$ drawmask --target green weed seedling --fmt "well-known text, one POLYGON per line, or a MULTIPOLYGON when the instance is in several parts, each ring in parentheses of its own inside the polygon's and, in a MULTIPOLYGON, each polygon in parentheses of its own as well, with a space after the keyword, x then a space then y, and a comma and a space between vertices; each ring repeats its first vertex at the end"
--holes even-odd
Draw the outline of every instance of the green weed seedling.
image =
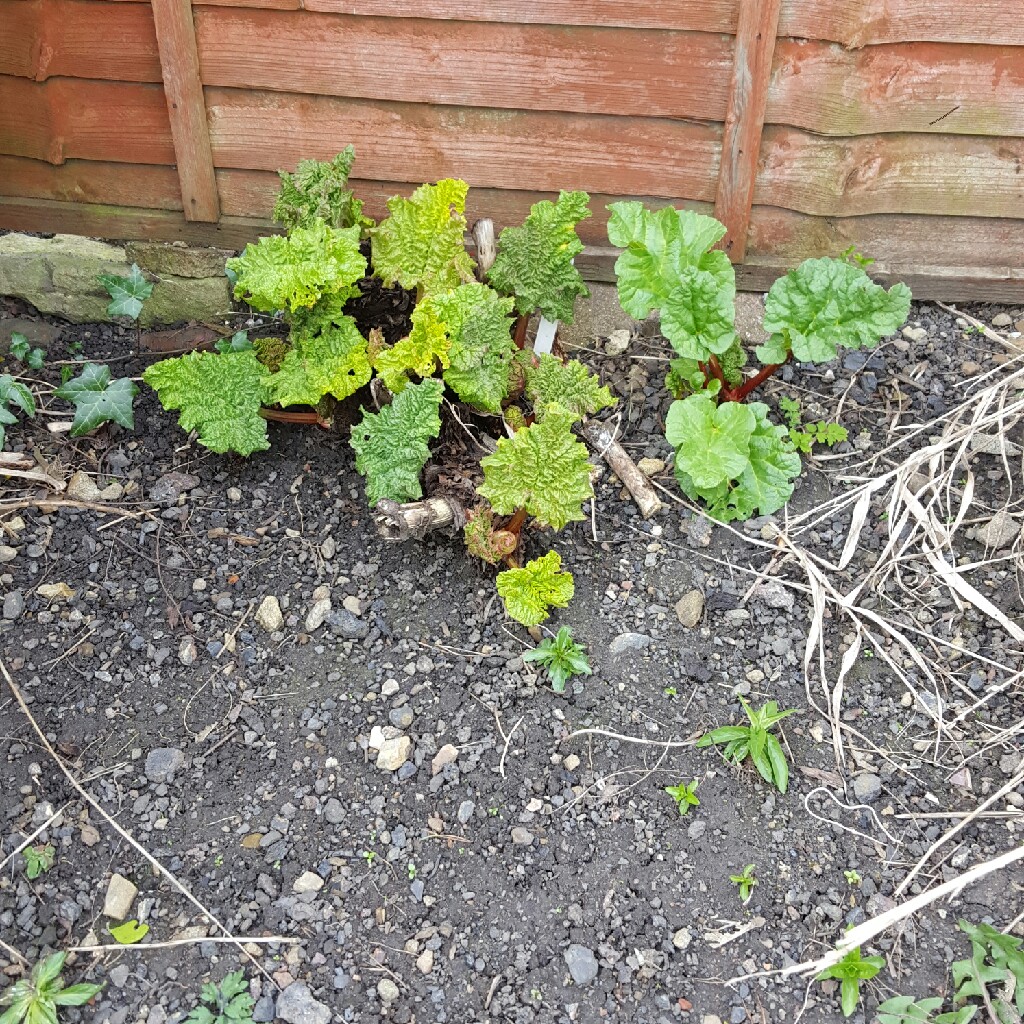
POLYGON ((954 1002, 960 1004, 973 997, 993 1005, 1000 1024, 1019 1024, 1024 1011, 1024 953, 1021 949, 1023 940, 1001 932, 987 924, 973 925, 965 920, 959 920, 958 926, 970 940, 972 949, 971 958, 952 963, 952 973, 955 990, 954 1002))
POLYGON ((62 975, 66 954, 59 951, 38 962, 33 968, 29 978, 18 981, 0 993, 0 1007, 8 1007, 0 1016, 0 1024, 56 1024, 58 1009, 64 1006, 82 1006, 102 991, 103 985, 83 983, 65 986, 62 975))
POLYGON ((546 638, 534 649, 523 653, 523 661, 540 664, 546 671, 551 681, 552 690, 556 693, 564 694, 567 681, 577 675, 592 675, 592 669, 581 645, 574 642, 569 627, 562 626, 554 638, 546 638))
POLYGON ((28 846, 21 852, 26 864, 26 875, 31 881, 37 878, 42 874, 48 872, 54 864, 56 851, 53 845, 48 843, 44 846, 28 846))
POLYGON ((730 876, 730 881, 738 887, 740 897, 743 904, 747 903, 751 897, 754 887, 759 884, 758 880, 755 875, 755 864, 746 864, 740 874, 730 876))
POLYGON ((38 370, 45 365, 45 351, 38 347, 32 347, 24 334, 15 332, 11 334, 10 347, 10 354, 30 368, 38 370))
POLYGON ((210 981, 203 985, 200 996, 200 1005, 194 1008, 185 1019, 186 1024, 251 1024, 254 1002, 250 995, 243 970, 228 973, 218 986, 210 981))
POLYGON ((746 726, 726 726, 717 728, 703 735, 697 742, 697 747, 724 744, 723 755, 727 761, 739 765, 749 756, 760 774, 769 783, 775 785, 783 794, 788 790, 789 770, 785 754, 779 741, 770 731, 776 724, 795 712, 796 708, 779 712, 776 701, 769 701, 760 709, 754 710, 744 698, 739 697, 750 724, 746 726))
POLYGON ((687 815, 691 807, 696 807, 700 805, 700 801, 696 794, 696 790, 698 786, 698 780, 694 780, 688 784, 682 783, 675 786, 664 787, 664 791, 671 796, 676 803, 680 816, 687 815))
POLYGON ((972 1005, 963 1007, 958 1010, 938 1013, 944 1001, 941 997, 930 997, 915 1001, 912 997, 896 996, 885 1001, 877 1007, 878 1024, 968 1024, 974 1017, 979 1007, 972 1005))
POLYGON ((805 454, 810 453, 814 444, 819 444, 831 447, 848 439, 848 430, 837 423, 824 421, 802 422, 800 402, 783 396, 778 402, 779 408, 788 427, 789 439, 796 449, 805 454))
POLYGON ((880 956, 870 956, 863 959, 859 947, 849 951, 841 961, 818 974, 814 979, 820 981, 834 979, 840 981, 841 1008, 845 1017, 852 1016, 860 999, 860 982, 874 977, 885 965, 885 960, 880 956))

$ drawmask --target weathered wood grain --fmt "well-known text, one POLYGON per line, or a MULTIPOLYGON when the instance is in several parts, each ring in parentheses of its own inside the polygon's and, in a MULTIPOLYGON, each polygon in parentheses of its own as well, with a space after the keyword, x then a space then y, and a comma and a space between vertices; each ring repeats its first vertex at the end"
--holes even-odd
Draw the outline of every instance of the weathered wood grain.
POLYGON ((717 191, 715 201, 715 216, 727 228, 722 247, 734 262, 743 262, 748 220, 752 203, 781 0, 741 0, 729 100, 725 122, 717 191))
POLYGON ((839 139, 825 138, 787 127, 767 126, 764 133, 754 201, 760 205, 776 206, 811 214, 840 217, 887 213, 1024 218, 1024 139, 908 134, 874 135, 839 139))
POLYGON ((159 82, 161 78, 153 20, 149 7, 139 4, 112 4, 97 0, 0 0, 0 73, 42 81, 53 76, 148 82, 159 82))
POLYGON ((787 124, 825 135, 853 135, 882 132, 916 132, 1002 136, 1024 136, 1024 47, 938 43, 911 43, 874 46, 853 52, 831 43, 781 39, 776 48, 766 119, 770 123, 787 124))
POLYGON ((169 165, 175 160, 162 86, 152 84, 91 81, 61 78, 39 83, 15 76, 0 76, 0 154, 36 158, 56 165, 73 158, 118 162, 169 165))
POLYGON ((110 204, 152 209, 181 210, 181 200, 178 179, 174 168, 142 164, 133 165, 85 160, 70 160, 58 166, 42 161, 20 157, 0 156, 0 192, 10 197, 27 197, 69 202, 110 204))
POLYGON ((779 30, 780 36, 835 41, 852 48, 881 43, 908 41, 925 41, 1014 45, 1024 45, 1024 13, 1019 0, 980 0, 967 4, 960 0, 784 0, 779 30))
POLYGON ((158 41, 163 80, 180 184, 184 214, 187 220, 213 222, 219 218, 219 205, 194 26, 191 0, 151 0, 158 41))
POLYGON ((268 170, 293 167, 301 158, 330 158, 349 142, 356 146, 360 176, 382 180, 404 177, 416 182, 460 175, 480 187, 517 188, 525 185, 538 190, 576 189, 613 194, 639 193, 709 201, 713 198, 720 146, 718 126, 652 118, 622 118, 347 100, 276 93, 209 88, 206 95, 216 166, 268 170))
POLYGON ((434 20, 345 16, 299 12, 197 7, 196 26, 203 81, 207 85, 438 104, 620 115, 686 117, 723 121, 732 59, 732 38, 705 33, 486 23, 460 23, 455 46, 450 24, 434 20))

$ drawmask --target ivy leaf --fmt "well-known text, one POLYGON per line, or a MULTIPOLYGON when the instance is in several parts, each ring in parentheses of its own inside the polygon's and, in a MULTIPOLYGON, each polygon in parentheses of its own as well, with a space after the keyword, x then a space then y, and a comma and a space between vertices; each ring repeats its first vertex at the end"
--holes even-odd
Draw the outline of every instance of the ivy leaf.
POLYGON ((704 395, 694 395, 686 399, 673 403, 666 418, 666 439, 677 449, 676 468, 686 473, 698 489, 714 487, 739 476, 749 465, 750 436, 756 426, 756 417, 749 407, 735 402, 728 402, 718 406, 704 395))
POLYGON ((397 396, 409 382, 408 373, 413 373, 422 378, 432 377, 439 363, 443 368, 449 365, 448 353, 450 342, 445 326, 437 317, 437 310, 433 304, 425 301, 415 307, 412 314, 412 327, 409 335, 389 348, 382 348, 374 357, 373 366, 390 391, 397 396))
POLYGON ((367 498, 372 507, 384 498, 400 502, 415 500, 422 496, 420 473, 430 454, 427 441, 440 433, 439 409, 444 389, 442 380, 431 378, 404 388, 391 403, 376 414, 364 412, 362 421, 352 429, 351 444, 356 454, 356 468, 366 479, 367 498))
POLYGON ((304 160, 299 163, 294 173, 280 171, 281 186, 273 211, 273 218, 287 228, 308 227, 316 220, 323 220, 332 228, 369 227, 374 223, 370 219, 362 216, 362 203, 347 186, 355 158, 354 146, 350 145, 331 161, 304 160))
POLYGON ((463 284, 451 292, 439 294, 427 300, 446 329, 450 343, 448 355, 449 364, 442 377, 463 402, 482 411, 497 414, 501 413, 501 402, 509 394, 512 363, 517 351, 510 334, 513 300, 499 295, 492 289, 480 283, 463 284))
POLYGON ((307 227, 297 227, 287 235, 266 236, 248 245, 242 255, 228 260, 226 266, 238 276, 234 289, 235 297, 246 301, 255 308, 268 313, 286 309, 292 311, 312 307, 325 295, 339 304, 359 293, 355 283, 365 275, 367 263, 359 248, 360 228, 334 229, 321 220, 315 220, 307 227))
POLYGON ((542 353, 537 366, 527 365, 525 391, 541 417, 551 402, 571 413, 575 420, 580 420, 586 415, 592 415, 601 409, 615 405, 616 401, 607 387, 602 387, 598 377, 594 375, 581 363, 575 360, 564 362, 547 353, 542 353))
POLYGON ((464 214, 468 185, 460 179, 443 179, 435 185, 421 185, 408 199, 396 196, 387 201, 390 216, 371 231, 372 261, 376 272, 388 287, 396 283, 407 289, 418 289, 422 295, 451 290, 473 278, 474 262, 465 251, 464 234, 467 226, 464 214))
POLYGON ((498 594, 502 598, 507 614, 525 626, 538 625, 549 617, 548 609, 552 607, 566 607, 574 595, 574 585, 571 573, 561 571, 561 562, 559 554, 552 550, 543 556, 527 563, 523 568, 506 570, 498 574, 496 582, 498 594))
POLYGON ((518 227, 505 227, 499 236, 498 255, 488 274, 491 284, 505 295, 514 295, 516 310, 523 315, 529 315, 538 309, 550 320, 572 323, 576 298, 590 293, 572 259, 585 248, 576 233, 576 224, 592 215, 588 207, 589 195, 582 191, 561 191, 557 201, 543 200, 533 205, 523 224, 518 227))
POLYGON ((887 291, 872 281, 862 269, 840 260, 820 258, 807 260, 773 285, 765 300, 764 329, 773 335, 768 344, 758 349, 759 359, 777 362, 779 353, 791 350, 796 360, 804 362, 826 362, 836 358, 838 345, 853 349, 875 346, 881 338, 895 332, 908 317, 911 295, 910 290, 900 282, 887 291))
POLYGON ((561 529, 569 522, 583 520, 582 502, 593 496, 587 450, 572 434, 573 414, 551 405, 541 421, 517 431, 513 437, 499 440, 496 452, 482 459, 480 464, 484 472, 484 483, 477 492, 487 499, 498 514, 509 516, 522 507, 543 525, 561 529))
POLYGON ((371 369, 367 353, 367 342, 351 317, 344 316, 321 333, 297 337, 293 346, 284 356, 279 369, 267 382, 268 401, 284 406, 300 404, 315 405, 328 393, 340 401, 350 396, 370 381, 371 369))
POLYGON ((130 945, 140 942, 148 933, 150 929, 148 925, 132 919, 120 925, 109 928, 109 933, 119 944, 130 945))
POLYGON ((147 281, 138 265, 133 262, 128 276, 101 274, 97 278, 111 296, 112 301, 108 304, 107 313, 112 316, 126 316, 136 321, 141 313, 145 300, 149 298, 153 290, 153 284, 147 281))
POLYGON ((214 345, 215 350, 220 353, 243 351, 254 348, 253 343, 249 340, 247 331, 238 331, 230 338, 220 338, 214 345))
POLYGON ((10 374, 1 374, 0 379, 0 449, 2 449, 5 441, 5 426, 16 423, 16 416, 6 407, 12 405, 19 409, 31 419, 35 416, 36 408, 33 396, 28 387, 15 379, 10 374))
POLYGON ((149 367, 143 374, 143 380, 156 390, 164 410, 181 410, 179 424, 185 431, 198 430, 200 444, 215 452, 233 451, 243 455, 269 448, 266 422, 260 415, 270 375, 251 350, 223 354, 194 352, 180 357, 161 361, 149 367))
POLYGON ((128 378, 112 379, 108 365, 88 362, 78 377, 66 382, 55 390, 55 395, 74 404, 76 409, 71 431, 72 436, 83 436, 104 423, 113 422, 129 429, 134 429, 133 402, 138 392, 137 386, 128 378))
POLYGON ((42 348, 37 347, 32 348, 26 336, 19 332, 12 332, 9 349, 11 355, 26 364, 29 368, 38 370, 42 368, 45 362, 45 354, 42 348))

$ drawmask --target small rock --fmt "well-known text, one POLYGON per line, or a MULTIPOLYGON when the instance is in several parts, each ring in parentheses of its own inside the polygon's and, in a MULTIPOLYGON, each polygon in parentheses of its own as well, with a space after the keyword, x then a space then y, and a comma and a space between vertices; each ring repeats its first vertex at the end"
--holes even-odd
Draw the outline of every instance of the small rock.
POLYGON ((434 954, 432 950, 428 949, 419 955, 415 962, 417 968, 422 974, 426 975, 430 973, 433 967, 434 959, 434 954))
POLYGON ((324 884, 324 880, 317 874, 311 871, 306 871, 296 878, 292 886, 293 892, 298 893, 308 893, 320 891, 324 884))
POLYGON ((673 934, 673 944, 676 949, 682 951, 687 949, 690 945, 692 941, 692 934, 688 928, 680 928, 673 934))
POLYGON ((919 327, 913 327, 907 326, 902 329, 902 335, 911 342, 924 342, 928 337, 928 332, 925 328, 919 327))
POLYGON ((100 490, 91 477, 83 471, 78 471, 73 474, 67 485, 66 495, 74 500, 87 501, 99 501, 100 490))
POLYGON ((327 622, 332 634, 347 639, 363 639, 369 634, 369 626, 348 609, 344 608, 331 611, 327 618, 327 622))
POLYGON ((320 545, 320 550, 321 554, 325 560, 329 561, 333 559, 336 552, 337 545, 333 536, 328 535, 320 545))
POLYGON ((646 477, 652 478, 664 472, 666 468, 666 463, 662 459, 646 457, 639 460, 636 465, 638 470, 646 477))
POLYGON ((605 346, 606 353, 610 356, 617 356, 621 355, 628 349, 631 339, 630 331, 625 329, 619 329, 611 332, 605 346))
POLYGON ((653 642, 652 637, 646 634, 634 632, 628 632, 619 635, 612 640, 609 646, 609 653, 613 656, 617 656, 627 652, 643 650, 653 642))
POLYGON ((109 881, 102 912, 104 916, 117 920, 124 920, 130 912, 133 903, 138 893, 137 887, 130 881, 118 873, 114 873, 109 881))
POLYGON ((315 602, 306 617, 305 622, 305 626, 306 632, 311 633, 315 631, 322 626, 327 619, 331 611, 331 602, 329 598, 321 598, 315 602))
POLYGON ((126 965, 119 965, 111 969, 108 976, 112 985, 116 988, 121 989, 125 986, 130 975, 130 968, 126 965))
POLYGON ((991 320, 992 326, 999 328, 1006 328, 1013 325, 1013 320, 1007 313, 1002 312, 995 315, 991 320))
POLYGON ((276 1014, 274 1000, 270 993, 264 993, 256 1002, 251 1015, 255 1024, 268 1024, 275 1019, 276 1014))
POLYGON ((402 767, 408 759, 412 749, 412 740, 406 736, 401 736, 396 738, 386 739, 380 747, 376 761, 376 767, 383 770, 395 771, 402 767))
POLYGON ((325 819, 332 825, 340 825, 345 821, 346 813, 343 805, 337 798, 330 798, 327 803, 324 812, 325 819))
POLYGON ((701 1024, 722 1024, 721 1018, 713 1014, 707 1014, 702 1017, 701 1024))
POLYGON ((771 609, 792 612, 794 605, 794 597, 792 591, 780 583, 776 582, 767 582, 757 589, 756 596, 771 609))
POLYGON ((466 824, 471 818, 475 809, 475 803, 470 800, 465 800, 459 806, 457 814, 458 819, 461 824, 466 824))
POLYGON ((597 978, 599 966, 594 952, 590 949, 579 944, 571 944, 563 955, 574 983, 578 985, 585 985, 593 982, 597 978))
POLYGON ((382 696, 389 697, 398 693, 400 688, 399 683, 394 678, 389 678, 382 683, 381 692, 382 696))
POLYGON ((393 708, 389 713, 389 722, 395 727, 403 730, 407 729, 411 726, 414 719, 414 715, 412 709, 407 706, 397 708, 393 708))
POLYGON ((200 478, 196 475, 172 472, 162 476, 154 483, 149 492, 150 500, 163 504, 173 504, 183 494, 197 487, 200 483, 200 478))
POLYGON ((977 541, 988 548, 997 549, 1001 548, 1012 542, 1021 532, 1020 522, 1005 512, 1000 511, 981 527, 977 528, 975 535, 977 541))
POLYGON ((185 754, 178 748, 155 748, 148 754, 145 764, 145 773, 150 782, 161 783, 180 769, 185 764, 185 754))
POLYGON ((332 1013, 329 1007, 315 999, 305 982, 297 981, 289 985, 277 998, 276 1010, 277 1016, 290 1024, 327 1024, 331 1021, 332 1013))
POLYGON ((574 754, 568 754, 563 761, 563 765, 566 770, 571 772, 576 771, 579 767, 581 762, 579 757, 574 754))
POLYGON ((968 377, 977 375, 982 372, 982 367, 977 362, 967 360, 961 364, 961 373, 968 377))
POLYGON ((857 800, 863 803, 871 803, 878 799, 882 791, 882 779, 874 773, 864 773, 854 778, 853 785, 854 794, 857 800))
POLYGON ((675 612, 680 623, 686 628, 695 628, 701 620, 704 608, 704 595, 698 590, 694 589, 683 595, 675 604, 675 612))
POLYGON ((514 845, 521 846, 531 846, 534 841, 534 836, 528 829, 522 826, 516 826, 511 831, 511 837, 514 845))
POLYGON ((362 603, 357 597, 349 595, 344 598, 342 604, 343 608, 350 613, 357 616, 362 615, 362 603))
POLYGON ((119 481, 111 481, 108 485, 99 492, 98 500, 107 502, 118 501, 125 494, 125 488, 119 481))
POLYGON ((434 756, 431 763, 431 767, 432 775, 436 775, 444 769, 444 767, 456 760, 458 756, 458 750, 453 744, 444 744, 434 756))
POLYGON ((703 836, 707 828, 707 823, 702 820, 696 820, 688 828, 687 832, 689 840, 698 840, 703 836))
POLYGON ((20 617, 24 611, 25 606, 24 597, 20 590, 16 590, 8 593, 4 599, 2 611, 2 618, 13 621, 20 617))
POLYGON ((37 594, 48 601, 67 600, 73 599, 75 595, 75 591, 70 588, 66 583, 61 582, 54 584, 42 584, 37 587, 37 594))
POLYGON ((400 997, 400 991, 397 985, 389 978, 384 978, 377 984, 377 991, 378 995, 384 1003, 389 1004, 394 1002, 400 997))
POLYGON ((255 615, 256 622, 268 632, 278 632, 284 627, 284 619, 277 596, 267 595, 262 601, 255 615))
POLYGON ((8 545, 0 545, 0 564, 12 562, 17 556, 17 549, 8 545))
POLYGON ((178 660, 182 665, 187 667, 192 665, 196 661, 198 654, 197 648, 194 639, 189 636, 182 639, 178 651, 178 660))

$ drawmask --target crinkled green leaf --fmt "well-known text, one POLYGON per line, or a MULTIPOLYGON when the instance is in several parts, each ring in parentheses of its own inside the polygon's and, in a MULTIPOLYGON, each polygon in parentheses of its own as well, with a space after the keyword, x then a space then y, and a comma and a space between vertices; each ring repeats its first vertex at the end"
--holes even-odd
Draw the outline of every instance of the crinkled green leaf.
POLYGON ((13 424, 17 421, 16 417, 7 406, 13 406, 19 409, 30 418, 35 416, 36 408, 34 398, 28 387, 15 379, 10 374, 1 374, 0 379, 0 450, 4 447, 6 432, 6 426, 13 424))
POLYGON ((426 184, 416 189, 409 199, 397 196, 387 200, 390 216, 371 230, 372 258, 375 271, 387 285, 399 284, 406 289, 419 289, 423 295, 450 290, 473 279, 474 263, 465 250, 464 241, 466 222, 464 214, 468 185, 459 179, 443 179, 435 185, 426 184))
POLYGON ((566 607, 574 594, 574 585, 571 573, 561 571, 561 560, 557 552, 550 551, 543 556, 527 563, 523 568, 507 570, 498 574, 496 582, 498 594, 502 599, 507 613, 525 626, 538 625, 549 617, 548 609, 552 607, 566 607))
POLYGON ((495 528, 492 510, 485 505, 468 512, 463 534, 468 552, 492 565, 496 564, 514 551, 518 545, 519 536, 508 531, 495 528))
POLYGON ((112 301, 108 304, 107 313, 112 316, 126 316, 134 320, 141 314, 145 300, 149 298, 153 290, 153 284, 146 280, 138 265, 133 263, 127 276, 104 274, 99 275, 98 279, 111 296, 112 301))
POLYGON ((327 393, 342 401, 369 382, 371 373, 366 341, 352 318, 345 316, 319 334, 299 338, 285 355, 278 371, 267 381, 268 401, 284 406, 300 404, 316 405, 327 393))
POLYGON ((548 353, 540 354, 538 365, 527 365, 525 391, 541 418, 551 402, 571 413, 577 421, 602 409, 615 405, 616 401, 607 387, 601 387, 599 378, 593 374, 581 363, 575 360, 563 362, 548 353))
POLYGON ((140 942, 150 931, 149 925, 142 923, 135 919, 131 919, 119 925, 108 928, 109 932, 116 942, 126 945, 131 945, 140 942))
POLYGON ((690 267, 680 273, 678 283, 662 307, 661 320, 661 331, 681 356, 704 361, 712 354, 724 353, 735 345, 737 338, 734 327, 734 290, 721 287, 717 279, 709 272, 690 267))
POLYGON ((757 420, 750 407, 734 402, 728 402, 718 406, 704 395, 694 395, 684 400, 673 403, 666 418, 666 439, 677 449, 676 467, 689 476, 697 488, 710 488, 739 476, 748 467, 750 438, 757 420))
POLYGON ((71 431, 72 436, 79 436, 89 433, 105 422, 113 422, 129 429, 134 429, 133 402, 138 392, 137 386, 128 378, 112 379, 108 365, 88 362, 78 377, 66 382, 55 390, 55 395, 74 404, 76 409, 71 431))
POLYGON ((522 507, 543 525, 560 529, 571 521, 584 520, 581 503, 593 496, 587 450, 572 434, 573 414, 553 405, 545 414, 543 420, 517 431, 513 437, 499 440, 496 452, 482 459, 480 464, 484 472, 484 484, 477 489, 500 515, 510 515, 522 507))
POLYGON ((766 298, 764 328, 774 337, 757 351, 761 361, 780 362, 778 355, 791 349, 798 362, 826 362, 836 358, 838 346, 854 349, 875 346, 881 338, 893 333, 904 323, 909 312, 911 292, 903 283, 897 283, 887 291, 872 281, 862 269, 841 260, 820 258, 807 260, 773 285, 766 298))
POLYGON ((575 300, 590 294, 572 259, 584 249, 576 233, 576 224, 590 216, 589 195, 582 191, 561 191, 557 201, 543 200, 535 204, 521 226, 504 228, 499 237, 497 257, 487 276, 491 284, 503 294, 514 296, 516 309, 521 315, 530 315, 537 309, 550 320, 573 323, 575 300))
POLYGON ((312 307, 323 297, 342 302, 358 293, 356 284, 366 273, 366 260, 359 248, 360 228, 334 229, 321 220, 314 220, 309 226, 296 228, 287 235, 266 236, 248 245, 242 255, 227 261, 227 266, 238 275, 233 294, 258 309, 267 312, 287 309, 291 311, 312 307))
POLYGON ((370 227, 374 222, 362 215, 362 203, 347 186, 355 158, 354 146, 350 145, 330 161, 304 160, 299 163, 294 173, 280 171, 281 186, 273 211, 273 218, 287 228, 306 227, 319 218, 333 228, 370 227))
POLYGON ((449 338, 448 365, 443 374, 444 380, 464 402, 482 411, 497 414, 501 412, 501 402, 509 393, 512 361, 517 351, 510 335, 512 299, 500 296, 493 289, 478 283, 469 283, 426 300, 445 329, 449 338))
POLYGON ((427 441, 440 433, 439 409, 444 389, 443 381, 431 378, 404 388, 389 405, 382 408, 378 414, 364 412, 362 421, 352 429, 351 444, 356 453, 356 468, 366 479, 367 498, 372 507, 385 498, 398 502, 416 500, 422 496, 420 473, 430 454, 427 441))
POLYGON ((266 389, 270 375, 251 350, 223 354, 194 352, 180 357, 161 361, 149 367, 143 374, 144 381, 155 389, 163 407, 168 410, 180 410, 179 425, 186 431, 199 430, 199 443, 215 452, 233 451, 245 455, 269 448, 266 422, 260 415, 260 408, 267 399, 266 389))
POLYGON ((412 326, 410 334, 391 347, 382 349, 374 356, 373 366, 390 391, 398 395, 409 382, 409 372, 423 378, 432 377, 438 366, 445 367, 449 366, 449 354, 450 340, 444 323, 438 319, 436 306, 424 300, 414 309, 412 315, 412 326))

